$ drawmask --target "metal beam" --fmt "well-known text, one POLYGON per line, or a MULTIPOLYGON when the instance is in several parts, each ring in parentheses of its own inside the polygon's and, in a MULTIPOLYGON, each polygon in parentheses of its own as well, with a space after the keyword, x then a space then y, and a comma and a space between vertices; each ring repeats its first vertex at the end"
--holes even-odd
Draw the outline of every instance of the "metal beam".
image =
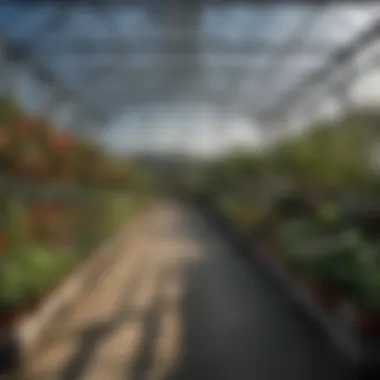
MULTIPOLYGON (((306 42, 311 30, 312 30, 326 11, 326 7, 328 1, 321 2, 320 6, 314 6, 311 10, 305 17, 301 17, 301 19, 283 45, 272 50, 271 61, 268 65, 263 68, 261 80, 259 82, 257 88, 257 94, 265 94, 263 97, 273 88, 273 84, 276 82, 277 78, 276 74, 281 71, 284 64, 289 58, 291 56, 291 52, 294 47, 300 44, 311 45, 306 42)), ((327 53, 331 49, 331 45, 328 50, 327 48, 322 54, 327 53)), ((329 44, 324 45, 328 46, 329 44)))
MULTIPOLYGON (((122 55, 127 53, 131 55, 144 54, 154 54, 154 51, 170 55, 187 54, 193 46, 194 42, 179 39, 174 41, 140 40, 136 39, 135 43, 126 43, 125 39, 119 38, 105 38, 100 41, 89 38, 82 37, 64 42, 42 42, 38 43, 27 39, 18 39, 13 42, 23 48, 30 46, 36 54, 43 55, 48 55, 62 53, 81 55, 98 55, 105 54, 122 55)), ((272 43, 266 40, 247 42, 236 44, 218 40, 203 42, 201 41, 197 42, 197 50, 199 54, 204 53, 209 53, 215 55, 237 54, 242 55, 265 54, 270 54, 275 50, 282 50, 282 45, 272 43)), ((315 43, 307 44, 299 41, 288 47, 287 54, 321 55, 331 51, 331 45, 324 43, 315 43)))
POLYGON ((373 43, 378 41, 380 34, 380 20, 376 20, 369 28, 348 44, 341 48, 334 51, 328 59, 326 64, 319 69, 315 71, 295 87, 281 95, 281 100, 268 109, 261 112, 262 115, 269 114, 273 112, 278 113, 286 112, 291 108, 293 104, 300 100, 306 91, 313 87, 330 78, 332 74, 347 64, 361 51, 373 43))
MULTIPOLYGON (((72 101, 81 103, 76 94, 72 91, 64 87, 56 80, 56 76, 54 72, 48 68, 44 67, 35 61, 32 52, 13 45, 11 41, 7 40, 4 40, 4 58, 9 61, 15 63, 23 63, 27 64, 36 77, 43 82, 48 83, 51 85, 56 87, 60 92, 65 94, 72 101)), ((96 114, 99 112, 89 107, 85 106, 84 107, 88 112, 96 114)))
MULTIPOLYGON (((217 6, 226 5, 239 6, 244 5, 267 6, 269 1, 265 0, 198 0, 197 3, 200 6, 217 6)), ((126 6, 140 6, 146 8, 150 8, 166 5, 159 1, 157 6, 153 0, 107 0, 107 6, 115 6, 120 7, 121 5, 126 6)), ((65 3, 76 5, 78 4, 94 6, 94 0, 65 0, 65 3)), ((306 5, 320 5, 320 0, 304 0, 295 2, 303 6, 306 5)), ((290 0, 274 0, 269 4, 274 5, 288 5, 290 0)), ((175 3, 180 6, 188 6, 191 1, 189 0, 181 0, 175 3)), ((52 0, 33 0, 39 4, 47 4, 51 5, 52 0)), ((30 0, 18 0, 19 3, 26 3, 30 4, 30 0)), ((330 0, 331 3, 337 3, 333 0, 330 0)), ((101 6, 98 1, 95 5, 101 6)))

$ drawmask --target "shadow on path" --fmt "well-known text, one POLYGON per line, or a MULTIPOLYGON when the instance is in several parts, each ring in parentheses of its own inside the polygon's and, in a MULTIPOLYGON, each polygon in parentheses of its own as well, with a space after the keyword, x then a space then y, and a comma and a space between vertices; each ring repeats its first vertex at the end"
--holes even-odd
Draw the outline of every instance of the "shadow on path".
POLYGON ((97 348, 103 344, 107 337, 120 327, 123 324, 130 320, 131 321, 141 318, 141 314, 136 314, 134 310, 128 307, 128 303, 139 287, 142 279, 143 281, 142 271, 142 262, 140 262, 140 266, 129 279, 124 283, 124 290, 120 295, 119 303, 120 307, 111 320, 97 324, 93 324, 79 333, 78 342, 78 348, 74 352, 61 372, 57 380, 80 380, 85 371, 90 364, 96 352, 97 348))
MULTIPOLYGON (((253 264, 249 267, 230 250, 218 249, 212 231, 206 225, 185 219, 180 225, 158 228, 157 235, 166 233, 169 241, 171 235, 197 240, 204 250, 190 263, 186 261, 182 268, 163 265, 155 274, 155 294, 146 311, 137 315, 134 309, 128 305, 133 295, 149 275, 142 264, 126 281, 125 290, 120 296, 119 309, 112 319, 102 324, 91 326, 80 334, 78 348, 57 380, 79 380, 93 359, 96 349, 123 324, 136 319, 141 320, 143 332, 142 339, 135 354, 131 353, 127 344, 125 350, 125 373, 121 374, 125 380, 148 380, 155 359, 158 336, 165 332, 160 331, 161 318, 168 307, 173 307, 166 298, 164 289, 173 273, 184 291, 177 303, 182 333, 179 350, 182 356, 165 380, 336 380, 354 380, 355 376, 351 368, 344 364, 320 332, 295 306, 278 285, 269 278, 259 267, 253 264), (129 357, 133 360, 131 368, 130 363, 129 357)), ((148 252, 142 261, 149 260, 153 252, 148 252)))
POLYGON ((161 334, 160 327, 161 319, 166 309, 171 306, 169 302, 166 299, 164 291, 165 286, 170 279, 170 269, 161 271, 157 280, 156 293, 154 298, 148 310, 143 319, 143 335, 133 362, 132 369, 126 368, 125 380, 147 380, 154 363, 158 340, 161 334))
POLYGON ((189 268, 185 278, 186 290, 180 305, 182 329, 182 357, 178 366, 165 380, 242 380, 246 379, 265 380, 321 380, 354 379, 354 372, 344 364, 319 331, 302 315, 295 309, 293 304, 280 289, 256 268, 248 268, 242 262, 226 252, 201 258, 198 263, 189 268))

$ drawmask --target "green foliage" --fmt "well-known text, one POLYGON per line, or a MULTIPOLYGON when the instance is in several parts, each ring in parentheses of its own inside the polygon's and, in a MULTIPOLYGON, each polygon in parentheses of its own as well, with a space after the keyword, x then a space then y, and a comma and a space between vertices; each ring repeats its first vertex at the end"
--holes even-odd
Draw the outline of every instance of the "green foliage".
POLYGON ((380 112, 364 110, 354 112, 339 121, 312 126, 307 133, 287 137, 264 153, 236 154, 226 157, 204 172, 203 189, 207 189, 210 199, 237 224, 243 219, 244 211, 254 210, 255 217, 250 218, 252 228, 259 237, 270 236, 281 243, 286 263, 301 272, 319 286, 333 288, 354 299, 363 306, 380 313, 380 246, 378 242, 378 197, 380 189, 380 170, 376 171, 373 164, 373 155, 380 143, 380 112), (289 190, 290 196, 284 196, 284 189, 289 190))
POLYGON ((5 218, 8 224, 9 237, 10 241, 13 246, 17 246, 19 243, 20 235, 22 231, 22 224, 25 220, 26 212, 24 204, 20 201, 14 199, 9 199, 5 205, 5 218))
POLYGON ((45 120, 40 121, 28 116, 8 99, 0 98, 0 125, 2 132, 2 160, 3 175, 7 175, 2 185, 0 201, 1 220, 0 285, 0 308, 10 308, 26 304, 50 290, 81 259, 102 240, 109 237, 132 211, 134 207, 145 199, 144 189, 150 184, 149 172, 136 163, 116 156, 102 147, 91 141, 81 141, 77 138, 59 132, 45 120), (75 253, 62 251, 62 245, 73 246, 75 253), (23 181, 20 187, 20 180, 28 180, 25 187, 23 181))
POLYGON ((317 231, 316 226, 309 220, 303 217, 302 219, 294 220, 283 224, 279 231, 279 239, 285 254, 285 259, 293 268, 299 269, 304 266, 305 258, 307 251, 307 246, 313 239, 314 241, 317 231))
POLYGON ((75 263, 75 257, 71 252, 59 253, 55 253, 39 246, 24 246, 16 249, 0 256, 0 309, 19 306, 40 296, 56 284, 59 280, 75 263))
POLYGON ((353 293, 356 299, 362 307, 377 313, 380 313, 380 267, 379 263, 373 264, 375 263, 364 265, 358 269, 358 276, 355 289, 353 293))
POLYGON ((355 273, 357 266, 357 254, 363 248, 365 243, 363 239, 357 231, 352 229, 346 231, 339 235, 332 236, 322 244, 317 244, 308 250, 306 264, 306 273, 318 284, 325 287, 334 288, 337 290, 351 291, 354 285, 356 275, 355 273))
POLYGON ((0 123, 7 123, 11 122, 13 117, 19 112, 18 108, 15 103, 6 98, 2 97, 0 97, 0 123))

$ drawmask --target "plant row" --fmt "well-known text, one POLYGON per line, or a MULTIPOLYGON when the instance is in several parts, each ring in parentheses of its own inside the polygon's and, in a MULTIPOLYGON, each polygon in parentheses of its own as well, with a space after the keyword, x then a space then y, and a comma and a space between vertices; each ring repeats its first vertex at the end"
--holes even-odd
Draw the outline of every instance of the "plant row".
POLYGON ((130 184, 135 176, 139 174, 131 162, 111 154, 99 145, 59 129, 45 120, 26 114, 7 99, 3 98, 0 101, 0 168, 2 176, 31 181, 54 181, 84 184, 95 184, 105 186, 130 184))
POLYGON ((311 127, 308 134, 292 135, 265 151, 246 154, 234 154, 206 168, 197 184, 193 189, 199 191, 233 223, 235 227, 243 233, 273 261, 273 265, 279 265, 291 274, 294 280, 327 312, 344 320, 358 331, 372 337, 380 334, 380 227, 379 168, 376 163, 379 135, 380 116, 372 112, 360 112, 333 123, 311 127))
POLYGON ((61 281, 103 241, 111 236, 144 200, 146 173, 134 164, 111 154, 96 144, 81 140, 73 135, 61 132, 46 121, 28 115, 6 99, 0 99, 0 329, 11 325, 25 314, 34 310, 61 281))

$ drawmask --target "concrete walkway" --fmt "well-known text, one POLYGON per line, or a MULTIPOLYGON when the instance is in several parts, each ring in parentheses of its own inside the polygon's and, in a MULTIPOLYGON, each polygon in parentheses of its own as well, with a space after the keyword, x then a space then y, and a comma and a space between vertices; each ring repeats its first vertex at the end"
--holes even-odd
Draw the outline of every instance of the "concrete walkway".
POLYGON ((286 297, 257 270, 247 267, 224 245, 222 240, 201 217, 185 207, 168 203, 155 206, 135 227, 135 233, 118 241, 121 256, 86 298, 79 300, 72 313, 50 332, 51 339, 35 356, 26 369, 25 380, 226 380, 316 380, 349 379, 353 378, 320 334, 297 313, 286 297))

